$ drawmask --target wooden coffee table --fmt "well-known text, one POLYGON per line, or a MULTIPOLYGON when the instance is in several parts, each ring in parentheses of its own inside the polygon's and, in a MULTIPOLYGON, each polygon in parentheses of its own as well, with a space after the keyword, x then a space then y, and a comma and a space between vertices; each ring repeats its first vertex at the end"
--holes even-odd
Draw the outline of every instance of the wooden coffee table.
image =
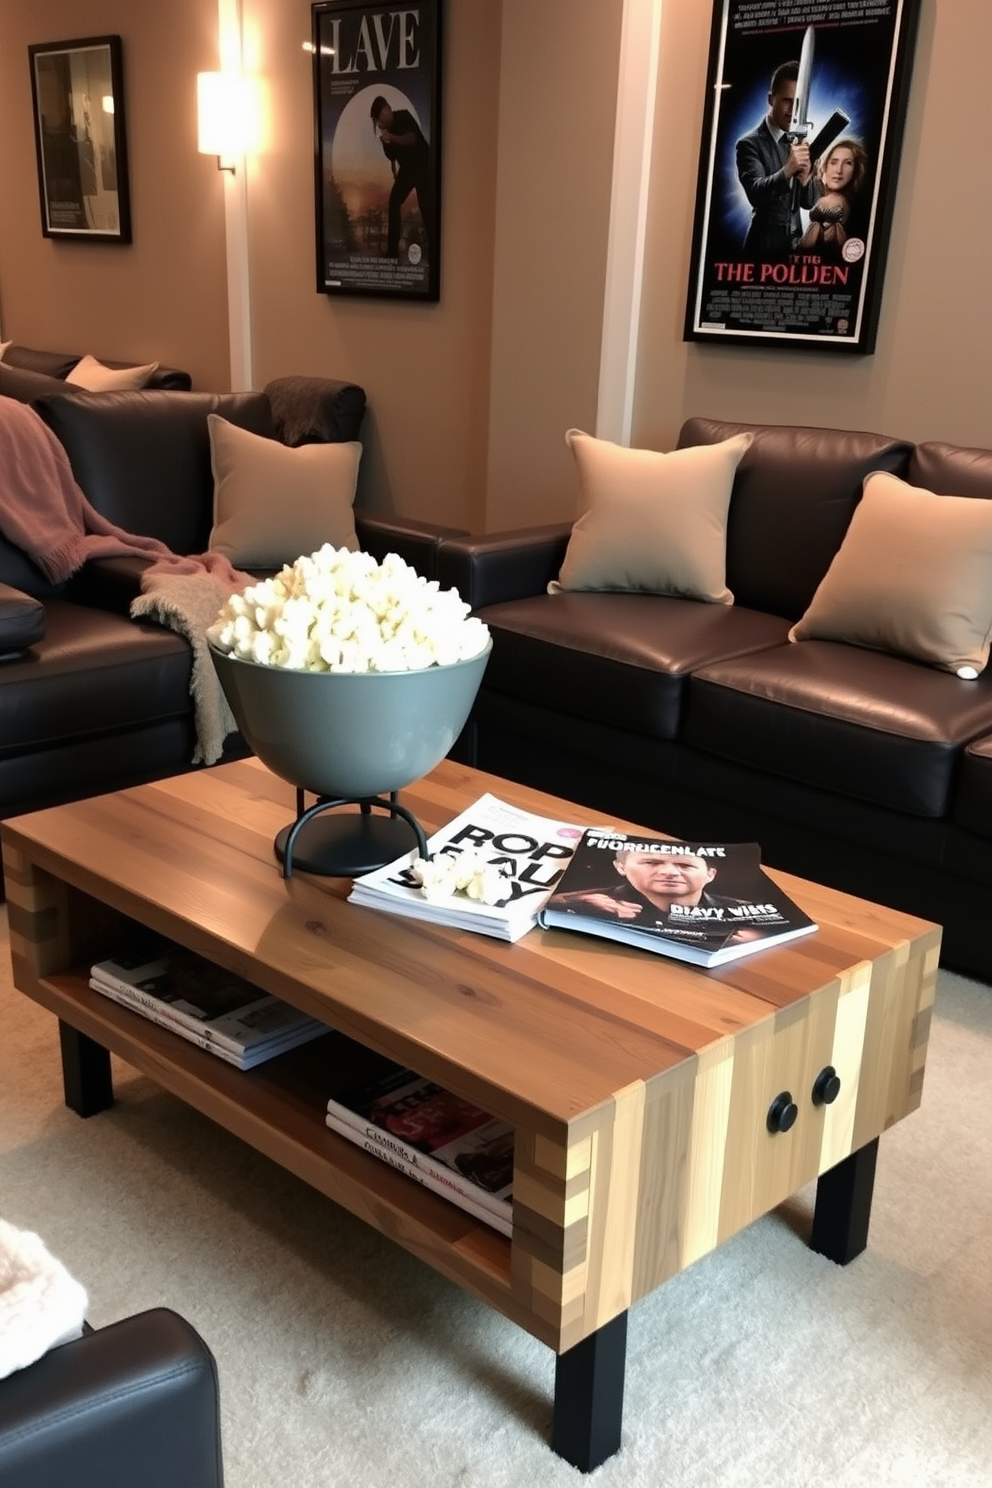
MULTIPOLYGON (((294 791, 253 759, 23 816, 4 823, 2 831, 15 986, 59 1017, 67 1104, 85 1116, 112 1104, 110 1050, 544 1341, 557 1353, 552 1447, 581 1470, 592 1469, 620 1447, 627 1311, 638 1299, 817 1177, 811 1245, 842 1264, 866 1245, 878 1136, 920 1102, 940 937, 937 926, 783 874, 773 874, 820 926, 818 933, 712 973, 586 936, 536 930, 514 945, 349 906, 350 881, 280 875, 271 842, 295 811, 294 791), (513 1242, 332 1134, 324 1124, 326 1101, 346 1043, 332 1034, 245 1074, 88 989, 88 966, 116 949, 129 920, 158 930, 307 1011, 366 1047, 400 1060, 515 1125, 513 1242)), ((599 814, 447 761, 400 797, 429 833, 487 791, 530 810, 587 825, 604 821, 599 814)))

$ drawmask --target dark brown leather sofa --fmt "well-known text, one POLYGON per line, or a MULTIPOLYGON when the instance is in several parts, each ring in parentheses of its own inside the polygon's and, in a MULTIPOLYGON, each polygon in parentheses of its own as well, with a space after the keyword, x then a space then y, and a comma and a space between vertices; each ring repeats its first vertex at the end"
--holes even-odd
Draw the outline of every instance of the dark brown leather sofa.
MULTIPOLYGON (((0 818, 190 769, 196 742, 190 691, 191 651, 185 639, 165 627, 128 618, 129 603, 139 591, 143 560, 132 558, 91 560, 65 585, 53 586, 25 553, 0 535, 0 790, 0 818)), ((263 392, 220 394, 156 390, 44 396, 32 403, 66 448, 78 484, 100 514, 127 531, 155 537, 180 554, 201 553, 207 548, 212 521, 213 487, 207 415, 212 411, 252 432, 290 444, 358 438, 365 407, 365 392, 355 385, 323 378, 278 378, 263 392)), ((453 529, 355 512, 361 546, 379 558, 394 550, 430 578, 439 538, 453 529)), ((228 753, 245 752, 237 735, 229 740, 228 753)))
MULTIPOLYGON (((72 384, 65 384, 65 379, 82 358, 79 353, 54 352, 11 343, 0 359, 0 395, 14 397, 27 403, 40 396, 71 390, 72 384)), ((190 391, 193 379, 187 371, 158 364, 145 385, 151 389, 190 391)), ((112 369, 128 369, 138 364, 107 359, 103 365, 112 369)))
POLYGON ((736 599, 732 607, 643 594, 545 592, 561 566, 571 528, 558 526, 443 542, 439 556, 438 580, 456 587, 492 629, 493 654, 459 753, 481 767, 679 836, 760 842, 765 862, 944 924, 943 962, 966 973, 992 981, 992 666, 975 681, 864 647, 819 639, 788 643, 789 625, 802 615, 844 536, 869 471, 884 470, 933 492, 992 500, 992 452, 832 429, 740 425, 693 417, 681 428, 679 447, 717 442, 750 427, 755 436, 738 469, 731 501, 727 542, 727 582, 736 599))

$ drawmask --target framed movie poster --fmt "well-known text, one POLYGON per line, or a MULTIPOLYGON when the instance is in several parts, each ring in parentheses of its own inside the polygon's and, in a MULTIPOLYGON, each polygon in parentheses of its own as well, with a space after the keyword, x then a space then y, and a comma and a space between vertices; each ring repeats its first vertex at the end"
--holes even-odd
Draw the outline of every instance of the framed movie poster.
POLYGON ((685 333, 686 340, 813 347, 868 353, 874 349, 920 0, 714 0, 685 333))
POLYGON ((43 235, 50 238, 131 243, 131 234, 120 36, 106 36, 29 46, 29 54, 43 235))
POLYGON ((440 293, 440 66, 441 0, 411 0, 401 8, 359 0, 330 0, 312 6, 315 119, 317 292, 437 301, 440 293))

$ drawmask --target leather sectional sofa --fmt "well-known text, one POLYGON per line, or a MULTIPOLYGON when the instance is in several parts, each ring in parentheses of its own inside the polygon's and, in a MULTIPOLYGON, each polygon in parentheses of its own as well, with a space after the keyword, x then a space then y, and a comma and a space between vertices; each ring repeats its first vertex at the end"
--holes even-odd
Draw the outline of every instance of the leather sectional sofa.
POLYGON ((972 681, 905 656, 836 639, 789 640, 790 627, 804 614, 847 534, 869 473, 880 470, 935 494, 992 500, 992 452, 832 429, 742 425, 693 417, 680 430, 679 449, 691 449, 750 432, 754 436, 735 473, 726 531, 726 579, 733 605, 631 592, 546 592, 562 568, 572 528, 555 526, 443 542, 439 555, 438 580, 457 587, 493 632, 493 653, 472 717, 456 750, 480 767, 682 837, 760 842, 764 862, 943 924, 943 963, 992 981, 992 667, 972 681))
MULTIPOLYGON (((72 384, 66 383, 66 378, 82 359, 82 354, 46 351, 10 342, 0 358, 0 395, 14 397, 27 403, 38 397, 72 390, 72 384)), ((157 364, 143 386, 152 389, 189 391, 192 387, 192 378, 187 371, 157 364)), ((103 362, 103 366, 115 370, 130 370, 138 364, 112 360, 103 362)))
MULTIPOLYGON (((157 623, 131 620, 128 611, 147 561, 133 556, 90 560, 65 584, 53 585, 20 548, 0 537, 0 818, 190 769, 196 741, 190 686, 192 654, 186 639, 157 623)), ((157 538, 178 554, 199 554, 207 549, 213 517, 213 479, 207 415, 214 412, 251 433, 294 445, 357 439, 366 404, 361 387, 325 379, 286 377, 275 380, 262 392, 220 394, 161 390, 45 395, 32 404, 65 447, 77 482, 97 512, 125 531, 157 538)), ((394 550, 430 578, 440 536, 453 530, 355 512, 359 543, 378 558, 394 550)), ((245 751, 236 734, 228 741, 228 754, 245 751)))

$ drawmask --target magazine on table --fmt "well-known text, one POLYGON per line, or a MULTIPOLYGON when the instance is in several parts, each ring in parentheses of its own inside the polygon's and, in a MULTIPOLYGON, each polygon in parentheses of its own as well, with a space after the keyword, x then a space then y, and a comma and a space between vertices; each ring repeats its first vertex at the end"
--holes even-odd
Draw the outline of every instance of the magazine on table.
POLYGON ((326 1025, 193 952, 163 937, 141 938, 90 968, 90 987, 177 1031, 192 1034, 207 1047, 232 1054, 243 1068, 326 1033, 326 1025))
POLYGON ((427 841, 429 859, 441 855, 477 854, 491 869, 498 869, 506 881, 500 883, 497 903, 485 903, 459 892, 425 894, 414 868, 419 855, 416 848, 382 867, 355 879, 348 901, 389 912, 516 941, 536 924, 538 913, 559 880, 582 833, 578 826, 521 810, 487 793, 427 841))
POLYGON ((607 827, 588 829, 539 917, 542 927, 567 929, 610 939, 707 967, 719 966, 816 931, 816 925, 762 869, 757 843, 677 842, 648 834, 632 834, 607 827))
POLYGON ((438 1084, 395 1062, 383 1060, 380 1072, 362 1084, 340 1092, 327 1101, 327 1125, 395 1166, 413 1170, 411 1176, 433 1179, 431 1186, 456 1202, 466 1199, 507 1234, 512 1221, 513 1127, 438 1084))

